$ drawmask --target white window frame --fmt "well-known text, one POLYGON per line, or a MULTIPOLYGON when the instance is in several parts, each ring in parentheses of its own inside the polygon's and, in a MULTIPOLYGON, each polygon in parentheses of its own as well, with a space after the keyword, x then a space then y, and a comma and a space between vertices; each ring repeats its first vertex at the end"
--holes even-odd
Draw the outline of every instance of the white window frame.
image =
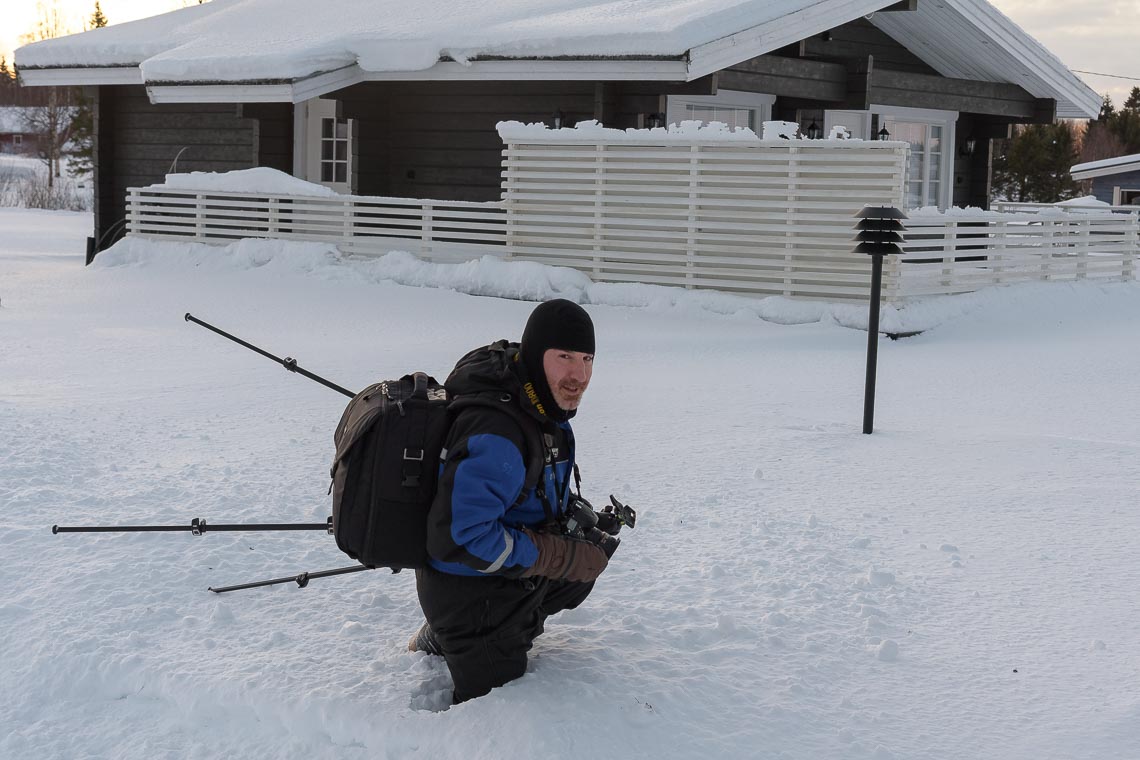
POLYGON ((871 112, 867 111, 833 110, 826 110, 824 117, 824 136, 830 135, 832 130, 836 126, 843 126, 850 132, 852 138, 861 139, 870 139, 871 112))
MULTIPOLYGON (((871 123, 882 125, 885 120, 924 124, 930 126, 939 126, 943 128, 943 147, 941 163, 940 197, 943 201, 940 207, 944 209, 953 205, 953 182, 956 136, 956 124, 960 112, 897 106, 874 105, 867 111, 825 111, 825 135, 837 124, 847 127, 852 131, 852 137, 861 137, 865 139, 877 139, 877 135, 871 135, 871 123)), ((929 185, 930 161, 924 161, 924 189, 929 185)))
POLYGON ((1126 202, 1124 196, 1125 193, 1133 194, 1136 196, 1140 196, 1140 187, 1136 188, 1131 188, 1120 186, 1115 186, 1114 191, 1113 206, 1124 206, 1131 205, 1131 202, 1126 202))
POLYGON ((354 126, 352 118, 347 121, 347 161, 345 182, 321 181, 321 158, 322 136, 321 126, 323 118, 336 118, 336 100, 315 98, 298 104, 294 107, 294 176, 328 187, 339 193, 346 194, 351 193, 352 177, 354 126))
POLYGON ((690 119, 688 112, 689 106, 750 110, 754 112, 755 133, 762 134, 762 123, 771 119, 771 115, 776 96, 766 94, 723 89, 711 96, 667 95, 666 112, 666 124, 671 125, 690 119))
POLYGON ((19 133, 15 133, 11 136, 13 137, 13 146, 17 148, 22 147, 23 143, 23 135, 19 133))
MULTIPOLYGON (((878 117, 876 122, 881 125, 887 120, 925 124, 929 126, 941 126, 943 130, 943 148, 942 152, 940 190, 939 195, 943 202, 938 205, 944 210, 953 205, 953 180, 956 139, 956 124, 960 112, 940 110, 893 106, 871 105, 870 113, 878 117)), ((925 189, 929 184, 930 161, 923 161, 924 172, 923 183, 925 189)))

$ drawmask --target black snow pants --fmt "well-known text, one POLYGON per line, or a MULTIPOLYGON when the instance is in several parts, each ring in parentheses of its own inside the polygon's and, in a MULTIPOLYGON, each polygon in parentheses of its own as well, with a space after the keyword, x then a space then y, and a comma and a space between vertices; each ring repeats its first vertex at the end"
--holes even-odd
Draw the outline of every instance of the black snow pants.
POLYGON ((443 653, 454 682, 454 701, 458 703, 487 694, 491 689, 525 675, 528 653, 535 638, 543 632, 546 618, 560 611, 577 607, 590 593, 595 584, 552 580, 541 577, 520 579, 462 576, 444 573, 429 567, 416 571, 418 597, 426 618, 443 653))

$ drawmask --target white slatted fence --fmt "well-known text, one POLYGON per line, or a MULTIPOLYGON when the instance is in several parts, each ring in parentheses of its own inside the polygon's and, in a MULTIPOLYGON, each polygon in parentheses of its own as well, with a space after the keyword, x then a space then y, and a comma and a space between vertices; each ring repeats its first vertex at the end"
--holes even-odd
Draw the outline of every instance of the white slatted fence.
MULTIPOLYGON (((331 242, 347 253, 374 255, 401 248, 433 261, 457 261, 490 254, 579 269, 596 281, 651 283, 758 295, 867 300, 870 280, 870 257, 853 253, 854 214, 866 204, 901 205, 907 147, 899 143, 811 141, 747 141, 567 139, 553 134, 508 142, 504 151, 504 202, 471 203, 354 196, 308 197, 249 192, 196 191, 157 186, 129 189, 128 233, 138 236, 216 242, 252 237, 331 242)), ((1140 209, 1048 209, 1033 206, 1032 213, 916 214, 907 222, 903 255, 886 257, 883 300, 894 303, 916 296, 963 293, 991 285, 1040 280, 1136 279, 1140 239, 1140 209)))
POLYGON ((506 234, 505 210, 501 203, 472 203, 358 196, 310 197, 244 192, 194 191, 155 186, 128 190, 127 227, 129 235, 220 242, 249 237, 256 237, 333 243, 348 254, 382 254, 394 249, 407 250, 427 260, 440 261, 464 260, 503 250, 506 234))
POLYGON ((1104 280, 1135 280, 1138 248, 1138 216, 1106 212, 1064 213, 1051 210, 1047 213, 993 213, 937 215, 916 215, 906 221, 904 252, 897 260, 897 298, 971 292, 987 286, 1031 281, 1104 280))
POLYGON ((806 141, 731 142, 669 139, 613 142, 555 138, 508 142, 504 154, 504 200, 508 213, 507 257, 581 269, 596 281, 639 282, 755 294, 821 298, 866 298, 869 291, 870 259, 853 254, 854 214, 866 204, 898 205, 902 202, 906 147, 897 143, 806 141))

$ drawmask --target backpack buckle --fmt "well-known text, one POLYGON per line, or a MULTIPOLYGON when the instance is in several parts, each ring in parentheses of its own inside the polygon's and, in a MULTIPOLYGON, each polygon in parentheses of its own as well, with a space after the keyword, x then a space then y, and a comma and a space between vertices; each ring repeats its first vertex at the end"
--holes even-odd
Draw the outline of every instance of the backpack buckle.
POLYGON ((423 461, 424 457, 424 453, 423 449, 413 449, 405 448, 403 454, 404 460, 413 461, 423 461))

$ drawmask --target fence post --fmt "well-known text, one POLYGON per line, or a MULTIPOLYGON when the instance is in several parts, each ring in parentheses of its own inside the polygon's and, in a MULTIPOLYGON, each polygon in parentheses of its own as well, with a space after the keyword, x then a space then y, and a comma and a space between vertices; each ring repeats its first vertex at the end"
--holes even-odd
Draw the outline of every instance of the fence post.
POLYGON ((432 255, 433 249, 432 243, 434 234, 433 225, 434 219, 433 208, 433 204, 429 203, 423 203, 421 207, 422 222, 421 223, 421 256, 428 258, 432 255))
POLYGON ((690 148, 687 214, 687 234, 685 272, 685 289, 692 289, 695 272, 697 253, 697 212, 696 208, 699 204, 698 189, 700 162, 703 157, 701 147, 694 143, 690 148))
POLYGON ((947 217, 947 222, 944 228, 943 249, 943 264, 941 284, 948 292, 952 292, 954 273, 955 254, 957 242, 957 222, 947 217))
POLYGON ((127 210, 126 217, 127 221, 126 230, 127 234, 137 233, 138 219, 140 212, 140 205, 139 190, 136 188, 129 188, 128 193, 127 210))
POLYGON ((1135 279, 1135 263, 1140 247, 1140 210, 1129 212, 1128 230, 1126 234, 1126 248, 1123 261, 1122 274, 1123 280, 1135 279))
MULTIPOLYGON (((1003 220, 997 227, 993 240, 993 264, 992 268, 994 277, 994 284, 1001 284, 1005 257, 1007 250, 1007 234, 1008 228, 1007 223, 1003 220)), ((984 239, 988 248, 990 240, 988 234, 984 239)), ((986 227, 989 228, 989 222, 986 222, 986 227)))
POLYGON ((602 268, 602 237, 604 226, 603 212, 605 196, 604 184, 606 168, 606 146, 604 142, 599 141, 595 147, 594 196, 593 225, 592 258, 591 272, 595 281, 599 279, 602 268))
POLYGON ((1043 239, 1041 245, 1041 279, 1045 281, 1049 281, 1051 274, 1051 265, 1055 234, 1055 228, 1056 220, 1051 219, 1047 219, 1042 221, 1044 229, 1043 239))
POLYGON ((1080 280, 1087 278, 1087 265, 1089 258, 1091 243, 1091 222, 1088 218, 1078 221, 1080 233, 1078 237, 1078 256, 1076 272, 1076 279, 1080 280))
POLYGON ((346 199, 342 202, 342 225, 341 236, 343 244, 350 244, 353 237, 353 205, 350 200, 346 199))
POLYGON ((280 198, 276 197, 270 197, 269 202, 268 229, 269 236, 274 238, 278 237, 280 232, 279 207, 280 198))
POLYGON ((200 240, 205 238, 204 194, 198 193, 194 196, 195 200, 195 231, 194 238, 200 240))
POLYGON ((796 222, 796 208, 798 195, 799 161, 800 149, 794 145, 789 148, 788 165, 788 192, 787 197, 788 211, 786 215, 785 248, 783 274, 783 285, 782 296, 789 297, 794 296, 794 286, 793 279, 794 269, 795 237, 794 226, 796 222))

